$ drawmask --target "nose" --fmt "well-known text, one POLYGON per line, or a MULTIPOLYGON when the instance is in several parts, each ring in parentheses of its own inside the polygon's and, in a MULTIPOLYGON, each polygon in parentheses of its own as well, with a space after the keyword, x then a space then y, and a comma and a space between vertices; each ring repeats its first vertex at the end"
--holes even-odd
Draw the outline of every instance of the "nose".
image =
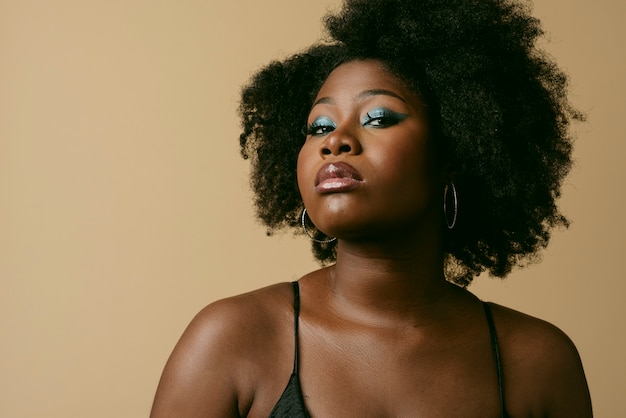
POLYGON ((345 128, 339 127, 327 135, 320 148, 320 153, 323 157, 331 155, 339 155, 343 153, 352 154, 360 154, 362 151, 361 143, 354 133, 345 128))

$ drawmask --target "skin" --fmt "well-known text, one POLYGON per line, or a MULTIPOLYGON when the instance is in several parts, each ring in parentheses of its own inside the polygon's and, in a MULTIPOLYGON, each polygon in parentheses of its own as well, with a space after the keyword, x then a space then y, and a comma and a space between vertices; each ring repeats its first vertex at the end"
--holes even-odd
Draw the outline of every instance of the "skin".
MULTIPOLYGON (((430 140, 425 106, 404 84, 375 61, 353 61, 337 67, 322 86, 309 117, 309 124, 320 120, 333 123, 311 129, 298 158, 298 182, 306 208, 317 228, 338 239, 337 264, 308 274, 300 279, 301 306, 299 340, 299 372, 307 410, 316 417, 500 417, 496 371, 485 317, 479 300, 469 292, 444 280, 441 247, 441 204, 443 184, 454 174, 439 164, 430 140), (357 186, 347 191, 321 193, 316 186, 317 171, 327 163, 347 162, 361 174, 357 186), (361 122, 368 113, 382 107, 406 116, 401 121, 384 119, 361 122)), ((188 326, 168 361, 155 398, 151 417, 268 417, 287 384, 293 368, 293 293, 290 283, 282 283, 210 304, 188 326)), ((579 356, 570 339, 553 325, 492 303, 503 365, 506 408, 512 417, 592 417, 591 402, 579 356)))

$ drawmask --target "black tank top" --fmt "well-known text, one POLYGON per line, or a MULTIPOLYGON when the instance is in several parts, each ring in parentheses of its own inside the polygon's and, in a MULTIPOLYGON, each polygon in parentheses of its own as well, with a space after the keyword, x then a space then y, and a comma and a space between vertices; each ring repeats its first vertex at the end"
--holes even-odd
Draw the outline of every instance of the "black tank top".
MULTIPOLYGON (((295 339, 294 366, 292 374, 285 389, 277 403, 270 414, 270 418, 309 418, 310 416, 305 405, 298 374, 298 328, 300 305, 299 288, 298 281, 292 282, 294 293, 294 329, 295 339)), ((509 418, 504 402, 504 395, 501 363, 496 331, 490 307, 486 302, 482 303, 490 333, 491 344, 497 373, 501 414, 501 418, 509 418)))

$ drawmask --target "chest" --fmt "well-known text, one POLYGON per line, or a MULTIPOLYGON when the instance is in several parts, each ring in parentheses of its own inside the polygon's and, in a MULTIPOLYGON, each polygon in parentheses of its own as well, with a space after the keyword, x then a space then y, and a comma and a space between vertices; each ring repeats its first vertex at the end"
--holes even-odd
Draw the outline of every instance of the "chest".
POLYGON ((363 417, 478 417, 482 418, 499 417, 499 390, 496 370, 488 330, 478 329, 455 334, 455 338, 437 333, 414 336, 376 336, 355 332, 321 335, 313 335, 304 330, 300 337, 299 374, 305 403, 313 416, 330 417, 358 416, 363 417))

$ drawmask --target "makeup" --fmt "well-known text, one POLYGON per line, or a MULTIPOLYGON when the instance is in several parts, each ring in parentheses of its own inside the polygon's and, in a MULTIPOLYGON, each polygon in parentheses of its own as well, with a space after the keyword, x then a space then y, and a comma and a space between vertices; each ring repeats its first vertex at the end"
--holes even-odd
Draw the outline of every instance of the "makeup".
POLYGON ((393 111, 386 108, 380 107, 372 110, 367 113, 361 120, 361 125, 364 126, 376 128, 385 128, 396 124, 406 119, 409 115, 393 111))
POLYGON ((325 165, 318 171, 315 182, 315 190, 320 193, 333 193, 349 191, 359 186, 362 182, 362 178, 359 172, 352 166, 344 162, 336 162, 325 165))

